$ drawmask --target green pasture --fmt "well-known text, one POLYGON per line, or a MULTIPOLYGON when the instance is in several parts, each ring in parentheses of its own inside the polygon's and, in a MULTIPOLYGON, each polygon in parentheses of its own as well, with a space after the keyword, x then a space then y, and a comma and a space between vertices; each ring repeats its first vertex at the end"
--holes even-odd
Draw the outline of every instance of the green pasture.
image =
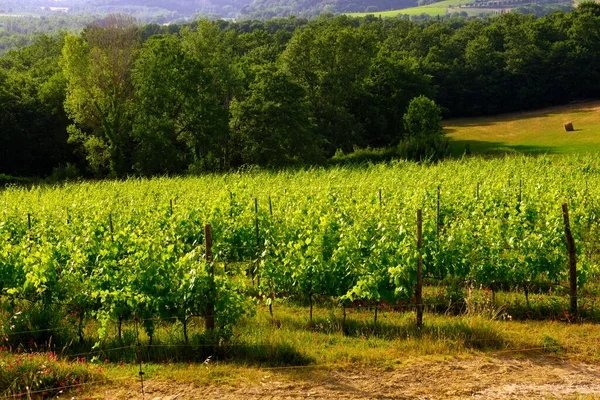
POLYGON ((487 117, 468 118, 449 120, 444 123, 445 131, 450 142, 453 156, 458 156, 465 152, 489 154, 517 153, 534 154, 559 154, 595 152, 600 151, 600 101, 587 102, 549 108, 541 110, 487 117), (569 121, 573 123, 575 131, 567 133, 564 129, 563 124, 569 121))
MULTIPOLYGON (((399 14, 416 15, 426 14, 433 17, 446 15, 447 11, 449 7, 457 7, 460 5, 469 3, 472 0, 447 0, 430 4, 424 6, 407 8, 403 9, 386 11, 365 13, 351 13, 346 15, 354 17, 363 17, 369 14, 384 17, 395 17, 399 14)), ((456 11, 465 11, 469 13, 468 15, 480 13, 478 9, 474 12, 475 9, 456 9, 456 11)))

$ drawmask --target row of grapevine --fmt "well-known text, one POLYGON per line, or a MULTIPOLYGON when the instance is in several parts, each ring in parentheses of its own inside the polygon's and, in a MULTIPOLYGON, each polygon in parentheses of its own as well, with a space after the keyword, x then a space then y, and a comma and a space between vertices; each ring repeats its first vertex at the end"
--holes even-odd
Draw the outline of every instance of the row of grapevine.
POLYGON ((9 313, 22 300, 44 307, 59 305, 79 319, 80 340, 85 319, 92 316, 103 321, 121 321, 137 315, 145 322, 145 329, 152 338, 153 318, 176 318, 185 326, 191 316, 206 316, 208 306, 214 306, 216 328, 227 336, 238 319, 251 308, 247 288, 252 277, 255 290, 270 305, 275 298, 293 296, 311 304, 314 298, 331 298, 345 306, 357 301, 374 305, 411 300, 414 294, 417 260, 422 255, 424 276, 490 287, 527 287, 546 282, 560 282, 569 279, 560 204, 568 202, 579 253, 580 285, 599 273, 595 258, 600 194, 600 163, 591 157, 523 158, 496 160, 460 160, 437 165, 426 165, 403 162, 361 168, 338 168, 276 173, 255 171, 198 178, 133 179, 128 181, 71 183, 56 187, 9 188, 0 193, 0 294, 9 313), (214 264, 204 260, 204 223, 213 226, 214 264), (423 209, 423 250, 416 248, 416 209, 423 209))

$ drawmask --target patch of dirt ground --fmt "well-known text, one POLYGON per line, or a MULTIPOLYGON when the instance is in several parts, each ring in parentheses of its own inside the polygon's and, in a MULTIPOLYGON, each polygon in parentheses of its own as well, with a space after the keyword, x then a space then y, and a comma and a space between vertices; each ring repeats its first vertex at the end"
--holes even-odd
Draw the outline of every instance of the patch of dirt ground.
MULTIPOLYGON (((600 399, 600 365, 587 364, 543 356, 532 358, 509 358, 482 356, 467 358, 457 358, 446 361, 418 361, 410 362, 388 369, 363 368, 306 370, 301 373, 292 373, 266 369, 260 382, 240 383, 234 386, 216 385, 201 386, 186 382, 170 382, 150 379, 146 383, 145 400, 226 399, 455 399, 600 399)), ((97 399, 140 399, 139 382, 112 388, 98 388, 92 398, 97 399)))

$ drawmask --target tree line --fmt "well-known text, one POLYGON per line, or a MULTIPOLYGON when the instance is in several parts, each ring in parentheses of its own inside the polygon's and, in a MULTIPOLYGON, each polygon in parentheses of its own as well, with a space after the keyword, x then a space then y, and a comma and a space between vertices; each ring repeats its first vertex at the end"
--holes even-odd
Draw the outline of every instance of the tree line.
POLYGON ((585 2, 574 11, 539 17, 510 13, 487 19, 456 18, 418 23, 401 19, 322 17, 309 21, 292 17, 264 22, 254 21, 231 22, 201 20, 188 25, 163 27, 156 25, 137 26, 129 16, 113 16, 89 26, 81 33, 39 37, 33 45, 0 57, 0 174, 25 175, 73 174, 75 169, 92 177, 194 173, 226 170, 246 165, 270 167, 319 164, 336 154, 347 154, 357 148, 392 148, 396 154, 418 158, 443 153, 438 106, 447 117, 490 114, 536 108, 600 95, 600 5, 585 2), (418 125, 419 118, 429 122, 418 125))

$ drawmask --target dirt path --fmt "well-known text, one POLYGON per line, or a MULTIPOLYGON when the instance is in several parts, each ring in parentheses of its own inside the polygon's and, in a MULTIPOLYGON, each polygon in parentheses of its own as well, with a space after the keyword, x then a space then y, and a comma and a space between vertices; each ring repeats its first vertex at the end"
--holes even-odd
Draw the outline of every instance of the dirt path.
MULTIPOLYGON (((190 383, 151 380, 147 382, 145 399, 156 400, 213 399, 385 399, 564 399, 600 399, 600 366, 560 360, 544 356, 525 359, 482 357, 444 361, 431 361, 415 362, 387 370, 366 368, 356 369, 303 371, 300 375, 267 370, 259 383, 243 383, 234 387, 224 386, 208 386, 200 387, 190 383)), ((129 399, 140 398, 139 384, 129 387, 99 389, 92 398, 99 399, 129 399)))

